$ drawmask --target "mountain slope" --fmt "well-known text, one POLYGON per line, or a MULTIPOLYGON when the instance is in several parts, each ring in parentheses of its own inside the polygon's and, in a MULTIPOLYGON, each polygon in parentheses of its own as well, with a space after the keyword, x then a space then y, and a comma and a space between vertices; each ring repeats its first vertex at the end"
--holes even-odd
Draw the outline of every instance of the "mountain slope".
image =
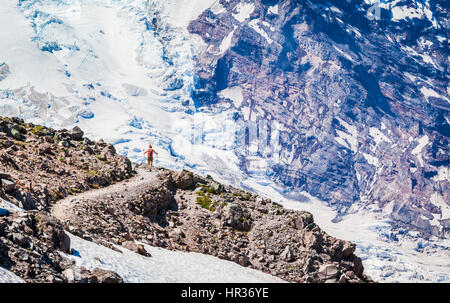
MULTIPOLYGON (((355 255, 355 244, 328 235, 315 223, 311 213, 285 209, 279 204, 242 190, 217 183, 210 177, 205 178, 187 171, 175 172, 162 168, 150 173, 145 167, 132 170, 129 159, 112 153, 109 145, 84 138, 81 130, 75 129, 61 141, 46 142, 43 138, 63 137, 67 132, 27 124, 19 119, 1 118, 9 124, 5 135, 0 134, 8 146, 0 148, 1 181, 0 198, 15 206, 9 212, 2 208, 0 216, 0 263, 27 282, 65 282, 74 280, 68 271, 80 272, 80 281, 94 282, 107 276, 117 281, 124 279, 115 273, 99 271, 92 265, 92 257, 73 263, 66 256, 80 257, 71 239, 84 248, 85 255, 92 255, 95 246, 82 243, 81 239, 96 243, 117 251, 117 245, 147 257, 152 257, 140 243, 173 250, 208 254, 292 282, 372 282, 364 273, 363 261, 355 255), (81 186, 84 180, 90 187, 72 187, 75 180, 81 186), (88 170, 93 166, 105 168, 94 172, 88 170), (65 152, 66 158, 62 162, 59 152, 65 152), (32 186, 24 186, 27 180, 32 180, 32 186), (123 172, 122 162, 129 164, 123 172), (80 238, 69 237, 67 231, 80 238), (104 153, 98 153, 100 147, 104 147, 104 153), (42 265, 38 260, 47 260, 42 265)), ((278 281, 251 270, 243 270, 249 280, 278 281)), ((143 262, 138 258, 133 262, 128 263, 127 267, 138 267, 143 262)), ((219 268, 227 263, 209 258, 219 268)), ((105 255, 116 260, 118 254, 110 253, 105 255)), ((182 258, 182 254, 173 254, 174 261, 182 258)), ((230 266, 230 273, 238 271, 237 267, 230 266)), ((115 262, 108 260, 109 266, 115 262)))
POLYGON ((237 152, 242 157, 241 169, 251 175, 263 175, 284 185, 288 191, 304 190, 328 202, 337 208, 339 217, 371 203, 382 209, 388 209, 395 223, 422 232, 424 236, 434 235, 444 237, 449 232, 449 136, 448 57, 447 38, 448 17, 444 2, 391 1, 381 7, 381 20, 369 21, 364 14, 371 5, 362 1, 219 1, 222 9, 209 9, 189 25, 190 32, 201 36, 205 45, 200 48, 196 67, 198 79, 193 99, 210 109, 216 110, 218 104, 228 103, 236 112, 235 121, 244 125, 249 133, 242 151, 237 152), (401 19, 397 12, 407 7, 415 7, 423 13, 411 18, 401 19), (255 155, 261 163, 259 168, 251 168, 255 155))
POLYGON ((16 30, 0 32, 0 114, 18 116, 36 124, 69 129, 78 124, 89 137, 113 144, 118 153, 138 162, 143 161, 143 149, 151 142, 159 153, 157 164, 174 169, 186 168, 228 184, 233 184, 279 201, 293 209, 308 209, 330 234, 355 241, 372 276, 381 281, 448 281, 450 265, 446 262, 449 246, 445 239, 449 213, 448 198, 448 97, 447 9, 444 1, 387 1, 381 5, 381 20, 368 20, 365 13, 375 1, 197 1, 33 0, 22 1, 4 0, 0 8, 0 26, 16 30), (335 209, 325 207, 316 196, 335 209))

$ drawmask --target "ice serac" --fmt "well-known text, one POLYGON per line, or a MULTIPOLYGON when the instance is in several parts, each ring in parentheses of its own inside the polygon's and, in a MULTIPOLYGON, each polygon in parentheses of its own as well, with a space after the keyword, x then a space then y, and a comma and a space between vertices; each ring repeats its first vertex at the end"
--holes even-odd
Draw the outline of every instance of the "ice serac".
POLYGON ((443 236, 449 231, 449 138, 448 43, 446 31, 449 22, 445 1, 389 1, 380 5, 380 20, 367 18, 366 13, 373 4, 366 1, 296 1, 292 0, 272 1, 231 1, 218 1, 223 9, 219 11, 207 10, 196 20, 190 23, 188 29, 194 35, 200 36, 206 45, 197 56, 196 74, 198 78, 193 100, 209 109, 228 102, 236 111, 235 119, 259 126, 261 122, 269 122, 268 138, 279 137, 279 144, 266 146, 253 154, 267 160, 263 169, 248 169, 251 158, 243 154, 241 169, 251 175, 264 175, 291 190, 304 190, 336 207, 339 216, 372 203, 388 212, 395 224, 418 230, 426 236, 434 235, 443 236), (242 100, 229 97, 229 89, 242 92, 242 100), (399 14, 414 7, 414 14, 399 14))

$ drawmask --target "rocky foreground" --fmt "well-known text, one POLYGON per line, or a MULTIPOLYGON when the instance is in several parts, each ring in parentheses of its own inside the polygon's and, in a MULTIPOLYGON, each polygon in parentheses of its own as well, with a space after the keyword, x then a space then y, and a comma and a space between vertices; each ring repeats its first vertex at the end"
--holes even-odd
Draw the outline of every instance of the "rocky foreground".
POLYGON ((0 265, 29 282, 122 282, 122 278, 115 273, 99 269, 91 271, 78 267, 61 253, 73 254, 66 231, 85 239, 115 249, 119 245, 151 258, 139 242, 168 249, 198 252, 211 255, 262 271, 292 282, 371 282, 365 275, 361 259, 354 255, 355 245, 328 235, 316 225, 310 213, 283 209, 279 204, 244 191, 217 183, 209 177, 202 177, 186 171, 178 172, 160 169, 150 172, 144 167, 133 167, 129 160, 116 154, 113 146, 102 142, 93 142, 83 137, 82 131, 78 129, 58 131, 25 123, 19 119, 1 118, 0 123, 0 157, 2 185, 1 195, 3 200, 26 210, 0 216, 0 265))

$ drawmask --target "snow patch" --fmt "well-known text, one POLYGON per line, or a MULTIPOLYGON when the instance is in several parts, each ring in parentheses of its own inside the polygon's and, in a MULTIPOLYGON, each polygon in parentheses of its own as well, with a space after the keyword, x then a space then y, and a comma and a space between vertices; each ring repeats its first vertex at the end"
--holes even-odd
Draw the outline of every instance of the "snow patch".
POLYGON ((363 156, 369 164, 376 166, 374 167, 379 167, 379 162, 378 158, 375 157, 371 155, 364 153, 362 153, 363 156))
POLYGON ((438 93, 434 90, 430 88, 425 87, 421 87, 420 92, 428 99, 429 97, 433 97, 438 98, 445 100, 450 103, 448 99, 440 94, 438 93))
POLYGON ((216 15, 222 14, 222 13, 226 12, 226 8, 222 6, 222 4, 218 1, 216 1, 210 8, 211 11, 216 15))
POLYGON ((238 108, 241 106, 244 99, 243 95, 243 91, 242 87, 238 86, 227 88, 218 93, 219 96, 229 99, 233 101, 235 107, 238 108))
POLYGON ((418 146, 416 147, 412 150, 412 154, 416 155, 422 167, 424 164, 421 153, 424 147, 429 143, 429 139, 427 135, 424 135, 423 137, 418 140, 418 146))
POLYGON ((450 182, 450 167, 446 166, 448 167, 442 166, 444 167, 439 167, 437 171, 438 171, 438 174, 431 179, 436 182, 440 181, 444 181, 446 180, 450 182))
POLYGON ((418 140, 418 146, 412 150, 412 152, 414 155, 418 155, 422 150, 429 142, 429 137, 426 135, 423 136, 423 137, 418 140))
POLYGON ((441 212, 441 216, 440 219, 442 220, 449 219, 450 217, 450 207, 445 201, 443 197, 438 193, 433 193, 430 198, 430 202, 434 205, 440 208, 441 212))
POLYGON ((358 143, 357 138, 358 132, 356 126, 353 126, 349 124, 343 120, 338 117, 335 117, 346 130, 346 132, 339 130, 335 130, 339 137, 335 137, 335 140, 340 144, 350 149, 354 152, 356 153, 358 149, 358 143))
POLYGON ((238 21, 242 23, 243 22, 250 17, 251 14, 254 10, 254 4, 252 3, 239 3, 235 9, 236 11, 237 12, 232 14, 234 18, 238 21))
POLYGON ((279 13, 279 5, 277 4, 273 6, 271 6, 268 8, 268 12, 272 14, 276 14, 275 15, 279 13))
POLYGON ((222 54, 226 52, 231 46, 232 42, 232 39, 236 29, 236 27, 224 38, 219 47, 220 51, 220 54, 222 54))
POLYGON ((249 26, 253 29, 259 34, 260 34, 270 45, 273 41, 266 32, 261 28, 259 26, 260 21, 257 19, 256 19, 249 22, 249 26))
POLYGON ((6 269, 0 266, 0 283, 25 283, 25 281, 13 273, 6 269))
MULTIPOLYGON (((217 0, 163 0, 164 5, 166 14, 171 18, 171 24, 186 28, 190 21, 197 19, 205 10, 211 7, 217 0)), ((218 6, 217 3, 211 8, 213 12, 220 12, 220 2, 218 6)))
POLYGON ((369 133, 372 137, 377 145, 383 142, 393 143, 392 142, 384 133, 383 133, 378 129, 374 127, 372 127, 369 129, 369 133))
POLYGON ((163 249, 144 245, 145 249, 153 256, 149 258, 145 257, 123 248, 117 247, 122 253, 117 252, 110 249, 85 240, 68 233, 71 240, 71 246, 79 252, 80 257, 64 254, 64 256, 75 261, 77 266, 82 266, 90 270, 97 268, 114 271, 121 276, 126 283, 210 283, 211 281, 225 283, 279 283, 285 281, 253 269, 243 267, 235 263, 204 254, 173 251, 163 249))

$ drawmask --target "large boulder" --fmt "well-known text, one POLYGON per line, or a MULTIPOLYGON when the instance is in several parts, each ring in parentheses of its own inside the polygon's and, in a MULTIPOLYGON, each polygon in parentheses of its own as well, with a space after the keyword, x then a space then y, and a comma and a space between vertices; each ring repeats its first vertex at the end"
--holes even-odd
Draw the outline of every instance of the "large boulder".
POLYGON ((15 188, 16 184, 13 180, 7 179, 1 179, 0 184, 1 184, 4 191, 7 192, 12 192, 15 188))
POLYGON ((194 187, 195 185, 193 174, 193 173, 184 170, 180 172, 175 172, 172 176, 174 186, 179 189, 186 190, 194 187))
POLYGON ((42 213, 42 212, 36 215, 36 223, 37 229, 41 234, 43 238, 48 240, 52 244, 53 248, 54 248, 66 253, 70 253, 70 238, 65 232, 62 226, 57 219, 49 215, 42 213))
POLYGON ((136 202, 131 205, 132 210, 136 213, 147 216, 152 220, 156 219, 159 212, 163 210, 168 209, 171 204, 176 202, 171 190, 165 186, 155 186, 148 189, 136 202))
POLYGON ((133 241, 126 241, 122 243, 122 247, 139 254, 147 257, 151 257, 151 255, 147 252, 142 244, 137 244, 133 241))
POLYGON ((317 273, 318 277, 322 280, 325 281, 333 279, 335 279, 338 273, 338 268, 333 264, 323 264, 319 269, 317 273))
POLYGON ((184 190, 193 189, 195 188, 198 183, 203 184, 207 183, 206 182, 203 178, 191 172, 184 170, 181 171, 172 173, 173 186, 176 188, 184 190))
POLYGON ((229 204, 225 209, 224 216, 225 224, 234 228, 240 231, 249 231, 251 228, 251 220, 249 216, 245 213, 240 205, 236 204, 229 204))
POLYGON ((314 219, 312 214, 308 212, 300 212, 300 215, 294 218, 294 224, 296 229, 300 229, 299 230, 304 228, 310 224, 314 223, 314 219))
POLYGON ((83 136, 84 136, 84 132, 77 126, 75 126, 69 133, 69 135, 73 141, 74 140, 78 141, 82 140, 83 136))
POLYGON ((116 273, 115 272, 97 268, 96 268, 92 271, 92 275, 96 278, 97 281, 93 283, 122 283, 124 282, 121 276, 116 273))

